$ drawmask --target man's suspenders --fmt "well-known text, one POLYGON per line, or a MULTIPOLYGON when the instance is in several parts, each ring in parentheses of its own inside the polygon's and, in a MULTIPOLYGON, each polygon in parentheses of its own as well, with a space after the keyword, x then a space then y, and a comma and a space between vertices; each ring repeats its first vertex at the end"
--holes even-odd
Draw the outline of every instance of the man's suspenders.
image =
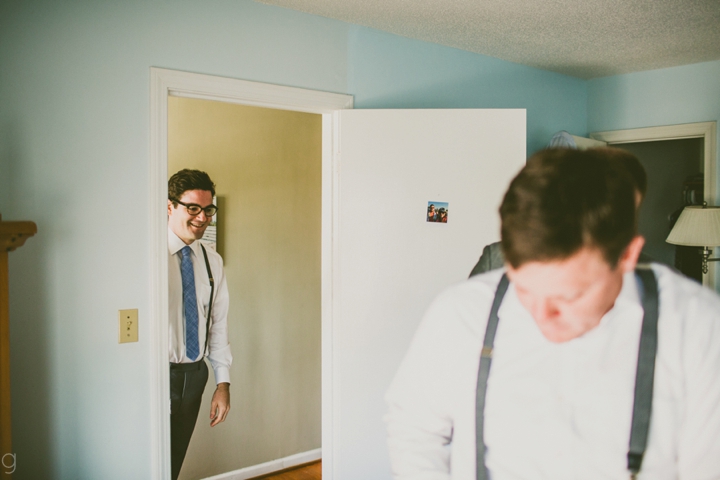
MULTIPOLYGON (((638 268, 635 273, 643 287, 642 301, 644 312, 638 357, 631 430, 628 455, 628 469, 633 480, 640 470, 647 442, 651 413, 655 360, 657 348, 658 300, 657 282, 654 274, 650 268, 638 268)), ((507 277, 504 273, 496 290, 487 325, 479 365, 476 399, 476 446, 477 480, 490 480, 485 461, 484 422, 484 410, 495 335, 497 330, 499 309, 509 284, 507 277)))
POLYGON ((206 334, 204 350, 203 351, 205 357, 208 353, 208 342, 209 330, 211 322, 212 316, 211 318, 213 302, 214 286, 214 280, 205 247, 201 242, 200 244, 204 257, 206 267, 209 280, 211 286, 211 290, 208 311, 206 322, 206 334))
POLYGON ((484 413, 487 389, 487 384, 489 376, 493 350, 494 340, 499 320, 497 315, 504 296, 509 285, 509 280, 504 273, 497 288, 489 316, 482 348, 481 353, 478 375, 476 398, 476 448, 477 480, 489 480, 489 473, 486 468, 485 461, 484 422, 484 413))
POLYGON ((628 455, 628 469, 634 479, 640 470, 647 443, 651 415, 654 379, 654 373, 657 348, 657 332, 659 312, 659 304, 657 282, 654 274, 650 268, 639 269, 635 270, 644 288, 642 301, 644 312, 638 357, 631 431, 628 455))

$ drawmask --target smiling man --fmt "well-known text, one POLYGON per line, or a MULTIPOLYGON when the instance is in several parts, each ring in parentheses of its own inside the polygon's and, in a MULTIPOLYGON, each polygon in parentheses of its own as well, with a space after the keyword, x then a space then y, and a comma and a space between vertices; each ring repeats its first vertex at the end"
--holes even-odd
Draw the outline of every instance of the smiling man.
POLYGON ((396 479, 602 479, 606 478, 687 479, 720 478, 720 299, 718 295, 658 264, 635 267, 644 241, 637 233, 633 179, 609 150, 556 150, 539 151, 513 180, 500 207, 505 268, 478 275, 443 292, 431 305, 386 396, 390 411, 386 417, 393 474, 396 479))
POLYGON ((217 209, 213 202, 216 187, 206 172, 185 169, 178 172, 171 177, 168 184, 168 248, 170 389, 171 405, 171 448, 172 480, 177 479, 197 420, 203 393, 208 377, 208 369, 203 357, 207 356, 213 368, 217 386, 210 405, 210 425, 214 426, 224 421, 230 409, 229 370, 232 360, 227 332, 228 292, 221 258, 213 249, 205 247, 199 242, 217 209))

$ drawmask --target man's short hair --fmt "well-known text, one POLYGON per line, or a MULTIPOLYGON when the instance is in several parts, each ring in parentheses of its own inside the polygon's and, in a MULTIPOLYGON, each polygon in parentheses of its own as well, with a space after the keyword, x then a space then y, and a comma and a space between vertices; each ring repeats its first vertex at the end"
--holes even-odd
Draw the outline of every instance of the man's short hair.
POLYGON ((584 247, 598 248, 610 266, 614 267, 625 249, 636 234, 635 181, 616 154, 605 149, 578 150, 564 149, 548 149, 538 152, 529 158, 526 165, 512 181, 500 207, 502 247, 506 259, 514 269, 533 261, 552 261, 566 259, 584 247))
POLYGON ((185 191, 194 190, 201 190, 210 191, 213 197, 215 194, 215 185, 212 181, 207 173, 199 170, 183 169, 172 175, 168 182, 168 199, 174 202, 181 198, 185 191))
POLYGON ((628 151, 619 148, 609 147, 591 150, 600 150, 605 152, 621 163, 627 170, 634 182, 636 190, 640 193, 642 199, 644 199, 647 191, 647 174, 645 169, 637 157, 628 151))

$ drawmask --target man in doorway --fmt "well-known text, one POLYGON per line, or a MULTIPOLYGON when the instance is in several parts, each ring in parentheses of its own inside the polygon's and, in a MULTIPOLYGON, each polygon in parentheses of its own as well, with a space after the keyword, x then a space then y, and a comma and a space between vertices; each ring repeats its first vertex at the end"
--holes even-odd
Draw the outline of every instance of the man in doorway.
MULTIPOLYGON (((608 154, 611 155, 620 162, 628 171, 632 178, 635 189, 635 206, 639 210, 647 191, 647 175, 645 169, 637 158, 631 153, 621 149, 611 147, 602 149, 608 154)), ((500 241, 484 246, 481 256, 469 275, 469 277, 492 270, 504 267, 504 258, 500 241)), ((650 263, 653 259, 642 251, 637 263, 650 263)), ((559 148, 576 148, 563 146, 559 148)), ((567 136, 567 132, 560 132, 566 134, 567 136)))
POLYGON ((443 292, 429 307, 386 397, 389 450, 395 479, 445 479, 624 478, 638 473, 645 479, 685 479, 720 478, 720 298, 717 294, 657 263, 635 269, 644 240, 638 235, 633 181, 625 168, 605 150, 583 151, 561 149, 537 152, 511 183, 500 208, 502 245, 506 268, 478 275, 443 292))
POLYGON ((230 408, 229 370, 232 360, 227 331, 228 293, 222 258, 211 248, 206 247, 199 242, 218 209, 213 203, 216 187, 206 172, 185 169, 173 174, 168 183, 168 249, 170 392, 171 402, 171 448, 172 480, 177 479, 197 420, 203 393, 208 377, 208 369, 203 357, 207 356, 213 368, 217 386, 211 402, 210 411, 211 427, 225 421, 230 408))

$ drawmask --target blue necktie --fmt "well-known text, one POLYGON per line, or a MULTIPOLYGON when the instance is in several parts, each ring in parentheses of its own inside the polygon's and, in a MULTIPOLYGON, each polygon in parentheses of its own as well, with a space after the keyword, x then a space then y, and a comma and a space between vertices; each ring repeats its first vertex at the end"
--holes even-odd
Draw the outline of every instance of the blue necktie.
POLYGON ((185 246, 181 251, 181 271, 185 318, 185 333, 186 355, 192 360, 196 360, 199 354, 198 323, 198 312, 194 272, 191 254, 192 252, 190 246, 185 246))

